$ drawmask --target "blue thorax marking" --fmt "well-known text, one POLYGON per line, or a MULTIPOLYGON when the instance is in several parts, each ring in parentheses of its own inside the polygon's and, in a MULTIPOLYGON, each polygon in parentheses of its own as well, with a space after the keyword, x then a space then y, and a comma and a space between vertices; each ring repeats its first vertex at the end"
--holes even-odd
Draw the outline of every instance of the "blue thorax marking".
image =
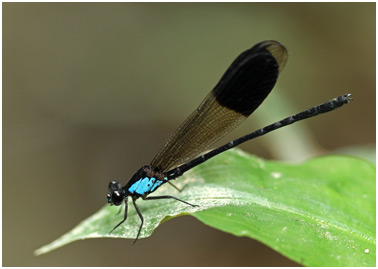
MULTIPOLYGON (((152 177, 153 178, 146 177, 145 178, 141 178, 132 185, 129 187, 128 191, 132 194, 136 193, 140 195, 145 195, 148 193, 152 192, 157 189, 160 185, 162 185, 164 181, 162 181, 152 177)), ((165 177, 164 180, 167 180, 167 177, 165 177)))

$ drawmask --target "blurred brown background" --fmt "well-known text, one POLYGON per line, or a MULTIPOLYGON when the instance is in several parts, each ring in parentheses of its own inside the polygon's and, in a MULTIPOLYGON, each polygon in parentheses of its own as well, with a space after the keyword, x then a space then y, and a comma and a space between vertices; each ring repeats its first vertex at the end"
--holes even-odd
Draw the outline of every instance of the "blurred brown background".
POLYGON ((241 146, 247 151, 265 158, 295 161, 348 146, 375 144, 375 3, 179 3, 53 3, 3 3, 3 266, 293 266, 297 265, 260 243, 247 238, 240 238, 209 228, 190 216, 177 218, 160 225, 151 238, 140 240, 133 248, 130 240, 102 239, 79 241, 40 257, 33 256, 33 251, 63 234, 104 205, 109 180, 119 180, 125 183, 140 166, 149 162, 173 131, 200 102, 238 54, 260 41, 270 39, 278 40, 288 48, 289 59, 275 90, 255 115, 222 142, 240 136, 272 122, 350 91, 355 101, 335 112, 287 128, 291 134, 283 130, 241 146))

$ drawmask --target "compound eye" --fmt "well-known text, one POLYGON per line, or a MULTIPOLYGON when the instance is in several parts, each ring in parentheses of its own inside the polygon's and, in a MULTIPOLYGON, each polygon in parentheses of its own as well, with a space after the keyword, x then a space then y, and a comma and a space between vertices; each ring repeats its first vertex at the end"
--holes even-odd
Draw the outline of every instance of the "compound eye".
MULTIPOLYGON (((111 193, 111 203, 116 206, 117 206, 121 205, 123 201, 123 197, 122 193, 121 193, 118 191, 113 191, 115 192, 111 193)), ((110 196, 109 193, 108 195, 110 196)))
POLYGON ((121 184, 119 182, 115 181, 111 181, 108 186, 109 192, 114 191, 120 191, 121 189, 121 184))

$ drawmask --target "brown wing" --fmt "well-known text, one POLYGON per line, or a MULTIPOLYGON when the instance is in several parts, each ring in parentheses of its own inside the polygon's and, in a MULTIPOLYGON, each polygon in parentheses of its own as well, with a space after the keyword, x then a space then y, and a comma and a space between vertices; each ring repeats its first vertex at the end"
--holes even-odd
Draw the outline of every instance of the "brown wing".
POLYGON ((270 92, 275 84, 279 73, 282 69, 286 62, 287 56, 286 50, 282 45, 275 41, 265 41, 259 43, 250 49, 239 55, 224 74, 219 82, 215 87, 206 97, 199 106, 181 125, 156 156, 151 163, 152 166, 160 171, 165 172, 174 167, 185 162, 189 161, 208 148, 232 130, 248 117, 262 102, 270 92))

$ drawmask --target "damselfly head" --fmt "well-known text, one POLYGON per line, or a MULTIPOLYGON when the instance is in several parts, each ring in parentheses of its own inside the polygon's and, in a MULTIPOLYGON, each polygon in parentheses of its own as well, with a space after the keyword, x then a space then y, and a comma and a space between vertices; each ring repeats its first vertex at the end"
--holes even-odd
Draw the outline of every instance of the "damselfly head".
POLYGON ((109 191, 107 195, 107 202, 111 204, 112 205, 118 206, 121 205, 124 199, 124 192, 122 187, 120 183, 116 181, 111 181, 109 184, 109 188, 108 186, 109 191))

